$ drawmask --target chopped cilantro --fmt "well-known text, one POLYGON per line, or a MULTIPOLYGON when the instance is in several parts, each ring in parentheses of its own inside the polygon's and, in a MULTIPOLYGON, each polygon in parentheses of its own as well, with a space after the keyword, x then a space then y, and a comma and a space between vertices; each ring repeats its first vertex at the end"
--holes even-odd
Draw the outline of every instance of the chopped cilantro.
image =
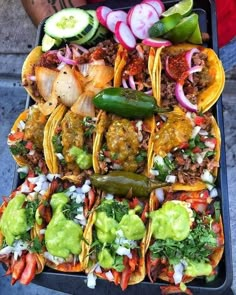
POLYGON ((123 256, 119 255, 116 255, 115 257, 115 261, 112 267, 113 267, 116 271, 121 272, 123 271, 125 267, 123 261, 123 256))
POLYGON ((163 164, 160 164, 158 161, 154 162, 154 170, 156 170, 160 173, 159 174, 156 178, 161 181, 165 181, 167 175, 168 175, 175 169, 175 165, 167 156, 163 158, 163 164))
POLYGON ((16 144, 15 144, 11 146, 10 145, 10 150, 13 155, 15 156, 19 155, 23 156, 27 154, 28 152, 28 151, 25 146, 26 145, 26 141, 19 141, 21 142, 16 142, 16 144))
POLYGON ((125 200, 121 202, 114 200, 110 201, 103 201, 97 208, 98 211, 102 211, 106 213, 107 216, 112 218, 116 220, 118 222, 120 222, 122 218, 125 214, 128 214, 129 206, 128 201, 125 200))
POLYGON ((150 246, 151 254, 153 258, 162 257, 167 257, 171 264, 176 264, 180 262, 180 260, 185 258, 197 261, 203 261, 207 262, 209 261, 208 257, 216 246, 217 245, 215 233, 211 230, 210 223, 205 221, 207 220, 196 216, 195 222, 196 226, 192 230, 189 235, 185 240, 181 241, 175 241, 171 239, 161 240, 157 240, 150 246))
POLYGON ((27 223, 29 227, 33 227, 35 222, 35 214, 39 204, 39 200, 35 200, 33 201, 28 201, 25 207, 27 219, 27 223))
POLYGON ((21 172, 19 174, 19 178, 21 179, 25 179, 27 175, 27 173, 21 172))
POLYGON ((54 135, 52 138, 52 142, 54 149, 55 152, 58 153, 62 153, 63 149, 63 147, 61 142, 62 138, 61 140, 61 135, 54 135))
POLYGON ((32 241, 32 243, 31 248, 30 248, 33 253, 42 253, 43 248, 44 244, 42 241, 41 243, 38 237, 35 237, 32 241))
POLYGON ((217 153, 214 151, 207 151, 204 157, 204 158, 208 158, 215 155, 217 153))
POLYGON ((136 161, 137 163, 141 163, 141 162, 145 161, 145 160, 147 156, 147 152, 145 151, 141 151, 136 157, 136 161))
POLYGON ((63 206, 63 210, 62 211, 65 217, 70 220, 74 220, 75 217, 78 213, 77 209, 81 207, 82 205, 83 204, 79 204, 73 201, 72 201, 68 203, 63 206))

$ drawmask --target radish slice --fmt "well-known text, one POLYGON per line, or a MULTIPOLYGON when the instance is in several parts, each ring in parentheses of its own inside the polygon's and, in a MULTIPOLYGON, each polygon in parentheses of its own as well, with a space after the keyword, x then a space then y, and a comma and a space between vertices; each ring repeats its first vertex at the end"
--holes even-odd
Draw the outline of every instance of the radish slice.
POLYGON ((119 21, 118 21, 115 27, 115 33, 116 37, 120 44, 126 48, 126 49, 131 50, 135 48, 136 44, 136 40, 133 34, 127 24, 123 22, 119 21))
MULTIPOLYGON (((187 51, 186 55, 185 56, 187 62, 190 70, 191 66, 192 68, 192 57, 195 53, 199 53, 200 51, 200 50, 196 48, 192 48, 191 50, 187 51)), ((189 74, 189 79, 192 83, 193 82, 193 78, 192 74, 190 76, 189 74)))
POLYGON ((160 16, 165 10, 164 3, 163 5, 162 1, 158 0, 146 0, 142 1, 142 3, 146 3, 154 7, 158 14, 160 16))
POLYGON ((115 33, 115 27, 117 23, 117 22, 121 21, 122 22, 127 23, 127 13, 123 11, 119 10, 115 11, 111 11, 107 16, 106 23, 107 28, 114 33, 115 33))
POLYGON ((184 73, 183 74, 176 84, 175 90, 175 94, 176 98, 182 107, 183 107, 192 112, 197 112, 197 105, 192 104, 189 100, 185 95, 183 89, 184 82, 187 77, 191 74, 202 71, 202 67, 200 66, 195 66, 193 67, 184 73))
POLYGON ((154 47, 170 46, 173 44, 168 40, 160 38, 147 38, 143 40, 142 43, 146 45, 154 47))
POLYGON ((109 13, 113 10, 106 6, 101 6, 97 8, 96 11, 96 15, 98 19, 99 23, 106 27, 106 21, 108 13, 109 13))
POLYGON ((150 5, 146 3, 142 3, 135 6, 134 6, 132 14, 130 18, 130 26, 133 33, 136 37, 143 40, 149 37, 148 31, 151 26, 160 19, 155 9, 150 5))
POLYGON ((131 17, 134 9, 134 7, 130 8, 130 10, 128 12, 127 18, 127 22, 130 26, 131 21, 131 17))

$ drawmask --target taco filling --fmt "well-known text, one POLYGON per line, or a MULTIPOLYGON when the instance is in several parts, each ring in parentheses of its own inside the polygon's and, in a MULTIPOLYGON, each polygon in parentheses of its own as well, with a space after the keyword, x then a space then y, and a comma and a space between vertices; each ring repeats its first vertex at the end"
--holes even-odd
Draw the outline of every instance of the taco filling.
POLYGON ((83 270, 85 261, 83 256, 85 252, 85 246, 83 241, 83 237, 86 227, 89 215, 89 210, 91 210, 95 201, 95 191, 91 188, 89 179, 78 184, 74 185, 66 181, 63 182, 59 180, 55 182, 53 187, 54 193, 44 200, 41 203, 38 209, 39 221, 44 224, 44 236, 46 251, 45 249, 44 256, 47 261, 47 265, 58 270, 65 271, 79 271, 83 270))
POLYGON ((33 106, 19 116, 10 133, 8 137, 8 143, 11 152, 20 166, 28 166, 34 171, 38 173, 42 173, 46 174, 48 170, 44 160, 43 146, 44 130, 46 124, 49 116, 44 116, 40 111, 37 106, 33 106))
POLYGON ((195 113, 177 114, 174 112, 168 115, 164 120, 160 116, 156 116, 156 123, 159 128, 154 139, 154 154, 153 165, 149 173, 158 180, 165 181, 173 184, 178 183, 189 186, 193 185, 199 181, 203 182, 210 190, 213 188, 217 169, 219 166, 219 150, 220 140, 213 127, 215 122, 211 114, 207 113, 203 115, 196 115, 195 113))
POLYGON ((149 56, 149 47, 143 46, 139 44, 140 45, 137 45, 135 50, 129 51, 128 51, 125 65, 121 74, 122 76, 122 84, 124 88, 130 88, 145 92, 152 93, 151 90, 152 88, 151 79, 148 67, 147 68, 149 56))
POLYGON ((150 133, 149 128, 146 124, 146 122, 141 120, 130 120, 121 118, 114 115, 107 115, 106 126, 106 131, 104 136, 104 140, 100 150, 98 159, 100 168, 102 173, 106 173, 112 170, 121 170, 140 173, 144 172, 146 165, 147 158, 148 142, 150 137, 150 133))
POLYGON ((179 104, 176 98, 176 84, 187 71, 192 67, 198 66, 200 71, 192 74, 189 74, 187 78, 183 80, 183 90, 186 97, 193 105, 198 105, 198 95, 202 92, 209 87, 209 86, 213 81, 212 75, 210 73, 210 66, 207 53, 202 52, 197 49, 196 48, 197 52, 193 53, 191 60, 191 65, 189 65, 188 57, 189 51, 182 49, 175 51, 167 50, 163 50, 161 54, 161 65, 162 63, 161 79, 160 83, 161 87, 161 106, 168 107, 179 104))
POLYGON ((82 118, 76 114, 71 111, 68 111, 57 127, 54 134, 51 139, 53 144, 55 154, 57 158, 59 172, 64 175, 69 175, 73 173, 73 175, 78 175, 81 170, 87 170, 92 168, 93 135, 95 127, 96 122, 96 118, 86 117, 82 118))
POLYGON ((122 290, 125 290, 129 284, 133 284, 137 283, 143 279, 145 274, 143 259, 144 260, 143 246, 142 241, 146 232, 145 228, 146 218, 145 212, 148 210, 148 204, 142 203, 136 198, 131 201, 115 199, 113 195, 107 194, 95 210, 95 220, 93 228, 93 242, 90 251, 90 259, 94 265, 89 272, 89 276, 97 276, 113 282, 117 285, 120 284, 122 290))
POLYGON ((146 261, 148 275, 152 283, 159 278, 174 284, 186 283, 196 277, 204 277, 209 278, 216 275, 215 268, 219 262, 223 252, 224 238, 222 225, 219 210, 219 202, 212 199, 207 190, 198 192, 188 193, 183 192, 177 193, 168 193, 162 206, 158 209, 153 207, 150 214, 151 222, 150 232, 151 238, 146 261))

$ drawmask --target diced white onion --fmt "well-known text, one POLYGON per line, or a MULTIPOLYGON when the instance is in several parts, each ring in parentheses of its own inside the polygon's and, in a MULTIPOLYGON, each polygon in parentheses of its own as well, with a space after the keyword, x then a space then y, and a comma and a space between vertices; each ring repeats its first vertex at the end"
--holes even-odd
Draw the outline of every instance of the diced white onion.
POLYGON ((13 248, 14 254, 14 259, 17 260, 17 258, 21 256, 22 255, 22 251, 26 250, 28 249, 28 245, 27 243, 22 241, 23 240, 18 240, 14 242, 13 246, 14 250, 13 248))
POLYGON ((25 122, 22 120, 21 120, 18 125, 18 127, 21 131, 25 129, 25 122))
POLYGON ((199 131, 199 135, 203 136, 207 136, 208 134, 208 132, 206 130, 202 129, 199 131))
POLYGON ((63 160, 64 158, 63 154, 61 153, 56 153, 56 155, 59 160, 63 160))
POLYGON ((45 258, 57 265, 62 263, 66 261, 63 259, 64 258, 54 256, 48 252, 44 252, 44 254, 43 254, 45 258))
POLYGON ((116 230, 116 235, 119 237, 124 237, 124 234, 122 230, 121 229, 117 231, 116 230))
POLYGON ((44 235, 46 230, 47 229, 42 229, 38 232, 43 235, 44 235))
POLYGON ((75 202, 78 204, 82 203, 84 199, 84 194, 77 194, 75 202))
POLYGON ((34 189, 35 192, 40 192, 42 188, 42 183, 40 182, 38 182, 34 189))
POLYGON ((138 141, 141 142, 142 142, 143 138, 143 135, 139 130, 138 135, 138 141))
POLYGON ((161 119, 165 122, 167 119, 167 117, 161 114, 160 115, 161 119))
POLYGON ((29 155, 32 156, 35 154, 35 150, 30 150, 29 155))
POLYGON ((39 176, 35 177, 29 177, 28 180, 30 183, 35 184, 39 181, 39 176))
POLYGON ((142 130, 143 121, 139 120, 138 120, 136 124, 136 126, 139 132, 140 131, 142 130))
POLYGON ((19 167, 17 170, 18 173, 23 173, 28 174, 29 168, 26 166, 22 166, 24 167, 19 167))
POLYGON ((77 212, 80 213, 84 212, 83 211, 83 207, 81 205, 78 209, 77 207, 77 212))
POLYGON ((206 169, 204 169, 202 174, 201 177, 202 181, 212 184, 214 183, 214 178, 212 174, 206 169))
POLYGON ((84 194, 89 192, 91 188, 89 185, 85 184, 81 187, 82 193, 84 193, 84 194))
POLYGON ((155 189, 155 195, 161 204, 164 200, 164 192, 163 188, 159 188, 155 189))
POLYGON ((69 187, 69 191, 72 192, 76 191, 76 187, 73 185, 69 187))
POLYGON ((201 129, 201 127, 200 126, 196 126, 193 128, 192 135, 191 137, 194 138, 197 136, 201 129))
POLYGON ((160 156, 158 155, 154 157, 154 162, 158 164, 158 165, 165 166, 165 164, 163 158, 160 156))
POLYGON ((46 175, 47 179, 51 182, 52 182, 54 178, 59 178, 60 176, 60 174, 52 174, 50 173, 46 175))
POLYGON ((85 185, 90 185, 91 183, 92 182, 88 179, 85 181, 85 185))
POLYGON ((182 263, 178 263, 180 264, 174 265, 174 273, 173 277, 175 284, 177 284, 181 283, 183 275, 184 267, 182 263))
POLYGON ((218 196, 218 192, 216 188, 213 188, 210 192, 210 196, 213 198, 217 197, 218 196))
POLYGON ((168 183, 175 183, 177 178, 175 175, 167 175, 165 181, 168 183))
POLYGON ((214 143, 210 141, 205 140, 207 141, 204 142, 206 146, 212 150, 214 150, 215 146, 215 143, 214 143))
POLYGON ((150 174, 154 176, 158 176, 159 175, 159 171, 158 170, 150 169, 150 174))
POLYGON ((109 281, 114 281, 114 277, 111 271, 109 271, 105 273, 105 275, 109 281))
POLYGON ((105 199, 109 200, 113 200, 114 199, 114 195, 109 193, 108 192, 105 196, 105 199))
POLYGON ((93 289, 95 288, 96 284, 96 279, 97 279, 96 275, 93 274, 95 273, 89 273, 87 276, 87 287, 93 289))
POLYGON ((24 182, 21 186, 21 190, 19 190, 23 193, 30 193, 31 191, 27 184, 24 182))
POLYGON ((102 270, 99 264, 98 264, 95 269, 95 272, 98 273, 102 273, 102 270))
POLYGON ((116 251, 117 254, 122 256, 125 255, 129 257, 130 258, 132 258, 132 254, 130 250, 130 249, 125 248, 127 247, 119 246, 116 251))
POLYGON ((203 158, 201 154, 202 153, 197 153, 196 156, 196 160, 198 164, 202 164, 203 160, 203 158))
POLYGON ((86 219, 83 213, 80 213, 76 215, 75 218, 76 219, 78 220, 81 225, 85 226, 86 224, 86 219))
POLYGON ((7 255, 11 253, 12 253, 14 248, 10 246, 7 246, 3 248, 0 250, 0 255, 7 255))

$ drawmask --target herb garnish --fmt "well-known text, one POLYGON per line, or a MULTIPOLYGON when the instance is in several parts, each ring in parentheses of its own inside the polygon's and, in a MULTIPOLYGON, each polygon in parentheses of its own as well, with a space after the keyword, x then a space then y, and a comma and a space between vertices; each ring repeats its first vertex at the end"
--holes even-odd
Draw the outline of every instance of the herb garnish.
POLYGON ((63 146, 61 142, 62 141, 62 137, 59 133, 59 135, 54 135, 52 138, 52 142, 54 149, 55 152, 58 153, 62 153, 63 149, 63 146))
POLYGON ((14 145, 10 146, 10 150, 13 155, 18 156, 16 155, 21 155, 23 156, 27 154, 28 153, 28 149, 26 149, 25 144, 26 146, 26 141, 19 141, 21 142, 16 142, 14 145))
POLYGON ((25 207, 27 219, 27 224, 29 227, 33 227, 35 223, 35 214, 39 204, 39 200, 37 199, 33 201, 29 201, 27 202, 25 207))
POLYGON ((120 222, 122 218, 125 214, 128 214, 129 206, 128 201, 125 200, 121 202, 114 200, 110 200, 112 201, 104 201, 98 206, 96 210, 99 212, 103 211, 104 212, 105 212, 107 216, 112 218, 116 220, 118 222, 120 222))

